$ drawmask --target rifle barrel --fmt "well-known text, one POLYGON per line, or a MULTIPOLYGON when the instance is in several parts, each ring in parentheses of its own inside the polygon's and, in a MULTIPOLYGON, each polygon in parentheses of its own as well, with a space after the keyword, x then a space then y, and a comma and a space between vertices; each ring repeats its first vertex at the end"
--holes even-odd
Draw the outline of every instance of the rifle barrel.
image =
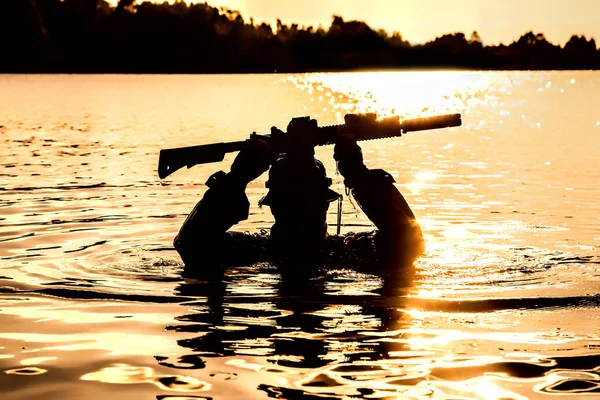
POLYGON ((418 118, 406 120, 401 123, 401 129, 403 133, 415 131, 437 129, 461 126, 462 123, 461 114, 446 114, 446 115, 418 118))

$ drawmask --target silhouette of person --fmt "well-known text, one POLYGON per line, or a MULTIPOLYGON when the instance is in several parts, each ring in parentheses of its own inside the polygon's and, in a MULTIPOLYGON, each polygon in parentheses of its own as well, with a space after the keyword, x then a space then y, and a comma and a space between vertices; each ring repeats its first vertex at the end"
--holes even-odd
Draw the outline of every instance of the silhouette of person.
MULTIPOLYGON (((275 153, 269 144, 255 137, 236 157, 228 174, 222 171, 213 174, 207 181, 208 190, 186 219, 174 241, 174 245, 185 264, 184 276, 219 276, 227 265, 246 265, 262 261, 271 261, 289 271, 297 272, 323 265, 332 265, 342 267, 362 267, 373 272, 411 274, 412 265, 424 250, 424 241, 420 227, 409 205, 394 184, 394 179, 383 170, 366 168, 361 151, 352 133, 338 136, 334 149, 334 157, 346 185, 361 208, 378 229, 371 232, 353 233, 341 236, 327 234, 326 216, 329 204, 341 196, 329 188, 331 182, 322 163, 314 158, 313 136, 317 134, 316 120, 293 119, 287 129, 288 150, 285 156, 275 160, 275 153), (269 166, 268 192, 260 204, 269 206, 275 220, 269 235, 261 233, 253 234, 229 231, 232 226, 248 217, 249 204, 245 191, 247 184, 268 170, 269 166)), ((273 137, 281 137, 282 132, 274 128, 273 137)))

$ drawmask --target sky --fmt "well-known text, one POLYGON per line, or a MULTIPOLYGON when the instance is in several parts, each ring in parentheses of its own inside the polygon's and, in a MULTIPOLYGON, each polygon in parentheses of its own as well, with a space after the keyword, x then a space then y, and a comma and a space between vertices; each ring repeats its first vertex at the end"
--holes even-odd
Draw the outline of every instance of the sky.
POLYGON ((274 23, 278 17, 286 24, 294 22, 304 25, 329 27, 333 14, 340 15, 346 20, 356 19, 367 22, 371 27, 377 29, 382 28, 390 32, 399 31, 405 39, 413 43, 423 43, 445 33, 462 32, 469 36, 473 31, 477 31, 485 44, 511 43, 527 31, 543 32, 547 39, 556 44, 565 44, 573 34, 582 34, 600 41, 600 0, 206 0, 210 5, 221 6, 240 11, 246 21, 253 16, 255 23, 265 22, 274 23))

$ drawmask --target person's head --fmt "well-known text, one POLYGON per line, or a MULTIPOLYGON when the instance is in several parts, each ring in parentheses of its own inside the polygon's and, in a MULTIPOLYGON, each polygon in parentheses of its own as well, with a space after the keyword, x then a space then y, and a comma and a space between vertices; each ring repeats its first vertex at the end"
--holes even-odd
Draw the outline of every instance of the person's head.
POLYGON ((268 193, 261 201, 261 205, 268 205, 275 219, 275 224, 272 230, 272 237, 287 251, 293 253, 305 251, 319 251, 326 236, 326 217, 329 203, 337 199, 341 196, 329 188, 331 184, 331 179, 327 177, 323 164, 311 155, 300 157, 282 157, 271 166, 267 183, 268 193))

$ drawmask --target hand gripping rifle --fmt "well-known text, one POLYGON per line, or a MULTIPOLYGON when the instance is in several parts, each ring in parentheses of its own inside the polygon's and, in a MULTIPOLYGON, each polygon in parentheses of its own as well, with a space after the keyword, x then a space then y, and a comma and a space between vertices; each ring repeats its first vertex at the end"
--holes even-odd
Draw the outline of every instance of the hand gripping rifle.
MULTIPOLYGON (((400 121, 398 116, 377 120, 375 114, 347 114, 345 118, 345 124, 317 127, 313 138, 314 146, 334 144, 338 135, 346 133, 354 135, 358 141, 379 139, 391 137, 398 137, 407 132, 461 126, 461 114, 451 114, 412 119, 400 121)), ((199 164, 222 161, 226 153, 239 151, 244 148, 250 139, 241 141, 218 143, 161 150, 159 156, 158 175, 162 180, 184 166, 190 167, 199 164)), ((259 138, 269 143, 278 155, 285 154, 288 150, 287 134, 273 127, 270 134, 262 135, 252 134, 255 138, 259 138)), ((298 122, 307 122, 311 117, 299 117, 292 120, 298 122)))

